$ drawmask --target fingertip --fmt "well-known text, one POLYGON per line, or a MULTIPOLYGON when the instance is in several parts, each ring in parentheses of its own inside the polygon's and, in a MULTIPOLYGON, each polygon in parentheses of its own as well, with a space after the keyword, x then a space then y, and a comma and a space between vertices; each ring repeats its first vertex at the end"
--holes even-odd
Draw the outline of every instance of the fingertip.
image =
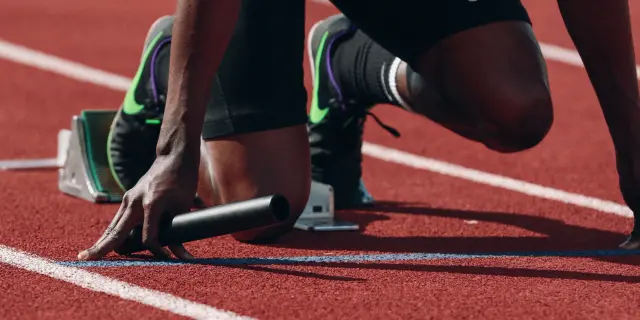
POLYGON ((183 260, 194 260, 195 258, 191 253, 186 250, 183 245, 173 245, 168 247, 170 248, 170 249, 177 258, 183 260))
POLYGON ((161 248, 163 253, 164 254, 166 258, 170 258, 172 257, 172 253, 170 252, 171 251, 165 248, 161 248))
POLYGON ((172 256, 171 252, 167 249, 158 245, 151 245, 153 246, 148 246, 148 250, 153 254, 156 259, 163 259, 167 260, 172 258, 172 256))
POLYGON ((194 256, 189 253, 189 252, 185 250, 185 251, 180 254, 179 258, 185 260, 194 260, 195 258, 194 256))
POLYGON ((82 251, 78 254, 77 259, 81 261, 85 261, 88 260, 90 255, 89 254, 88 250, 83 250, 85 251, 82 251))

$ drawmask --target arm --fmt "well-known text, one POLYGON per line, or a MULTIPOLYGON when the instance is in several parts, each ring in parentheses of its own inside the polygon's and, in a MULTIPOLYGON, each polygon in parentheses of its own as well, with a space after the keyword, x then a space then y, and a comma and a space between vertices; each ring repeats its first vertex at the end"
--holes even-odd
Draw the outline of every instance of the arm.
MULTIPOLYGON (((157 157, 149 170, 134 187, 125 193, 122 204, 111 224, 100 238, 92 247, 81 252, 77 258, 81 260, 92 260, 99 259, 120 246, 135 227, 142 224, 142 240, 145 245, 154 255, 168 259, 172 255, 158 243, 159 224, 165 215, 186 212, 190 209, 197 185, 201 135, 206 105, 214 78, 235 28, 236 21, 239 11, 239 0, 179 0, 174 23, 167 98, 164 117, 157 146, 157 157)), ((173 245, 169 248, 178 258, 187 259, 193 258, 182 245, 173 245)))
POLYGON ((640 108, 633 42, 628 4, 627 0, 558 0, 559 7, 568 31, 583 61, 602 108, 604 114, 613 136, 616 147, 624 148, 626 136, 632 133, 627 125, 630 119, 640 120, 640 108))
POLYGON ((223 57, 234 30, 240 6, 240 0, 180 0, 176 11, 173 34, 168 85, 167 102, 157 148, 158 156, 176 154, 188 162, 199 161, 200 138, 206 107, 214 77, 223 57))
POLYGON ((631 28, 628 0, 558 0, 559 7, 568 31, 583 61, 599 101, 615 146, 617 164, 622 193, 626 202, 634 212, 636 217, 636 235, 640 235, 640 107, 636 66, 631 28))

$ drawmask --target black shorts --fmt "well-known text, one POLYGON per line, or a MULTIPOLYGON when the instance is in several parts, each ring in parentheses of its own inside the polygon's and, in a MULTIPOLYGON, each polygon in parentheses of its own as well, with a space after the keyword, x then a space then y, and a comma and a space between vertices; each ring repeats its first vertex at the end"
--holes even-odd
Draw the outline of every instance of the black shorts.
POLYGON ((276 1, 272 0, 243 0, 241 12, 232 38, 219 69, 212 91, 212 96, 207 107, 203 129, 203 139, 208 140, 231 135, 275 129, 305 124, 307 120, 306 104, 307 98, 303 76, 305 25, 305 0, 276 1))
POLYGON ((459 32, 498 21, 523 21, 531 23, 528 13, 519 0, 332 0, 335 6, 341 10, 357 27, 379 44, 393 54, 411 65, 415 63, 416 59, 440 41, 459 32))
MULTIPOLYGON (((272 0, 243 0, 243 6, 235 32, 219 71, 213 90, 213 97, 207 109, 202 137, 206 140, 230 135, 288 127, 307 123, 306 107, 307 96, 303 83, 303 73, 305 0, 276 1, 272 0)), ((456 33, 489 23, 501 21, 523 21, 531 23, 528 15, 520 0, 333 0, 331 1, 359 28, 391 53, 412 65, 416 59, 440 41, 456 33)))

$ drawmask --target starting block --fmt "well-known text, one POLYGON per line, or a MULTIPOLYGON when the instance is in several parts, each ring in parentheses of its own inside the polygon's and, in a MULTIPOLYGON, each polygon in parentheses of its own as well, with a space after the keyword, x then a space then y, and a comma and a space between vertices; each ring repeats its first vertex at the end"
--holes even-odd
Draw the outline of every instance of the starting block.
MULTIPOLYGON (((83 110, 80 114, 72 117, 70 130, 66 129, 60 131, 58 138, 58 153, 57 160, 60 164, 58 179, 59 190, 68 195, 95 203, 120 203, 124 194, 110 172, 108 162, 106 145, 111 124, 117 111, 111 110, 83 110)), ((359 225, 350 222, 335 220, 333 187, 312 181, 309 200, 304 211, 295 224, 295 228, 307 231, 336 231, 359 230, 359 225)))
POLYGON ((63 165, 59 170, 58 183, 59 188, 63 193, 95 203, 111 203, 120 202, 124 194, 110 172, 106 150, 106 145, 111 124, 116 111, 106 110, 92 110, 90 111, 82 111, 80 115, 72 116, 71 130, 67 130, 68 142, 66 142, 67 149, 58 148, 58 152, 63 152, 67 155, 57 155, 64 160, 63 165))

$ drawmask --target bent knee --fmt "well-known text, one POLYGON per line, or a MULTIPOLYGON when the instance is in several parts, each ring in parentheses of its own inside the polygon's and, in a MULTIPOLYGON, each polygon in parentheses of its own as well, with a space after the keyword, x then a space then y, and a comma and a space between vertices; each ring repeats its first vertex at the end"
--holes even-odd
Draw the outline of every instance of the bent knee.
POLYGON ((494 131, 491 138, 486 143, 488 147, 499 152, 510 153, 522 151, 530 149, 540 144, 549 132, 553 122, 553 110, 552 101, 548 90, 538 90, 537 93, 533 91, 515 95, 511 92, 509 98, 503 107, 504 113, 496 118, 500 119, 492 124, 494 131))

